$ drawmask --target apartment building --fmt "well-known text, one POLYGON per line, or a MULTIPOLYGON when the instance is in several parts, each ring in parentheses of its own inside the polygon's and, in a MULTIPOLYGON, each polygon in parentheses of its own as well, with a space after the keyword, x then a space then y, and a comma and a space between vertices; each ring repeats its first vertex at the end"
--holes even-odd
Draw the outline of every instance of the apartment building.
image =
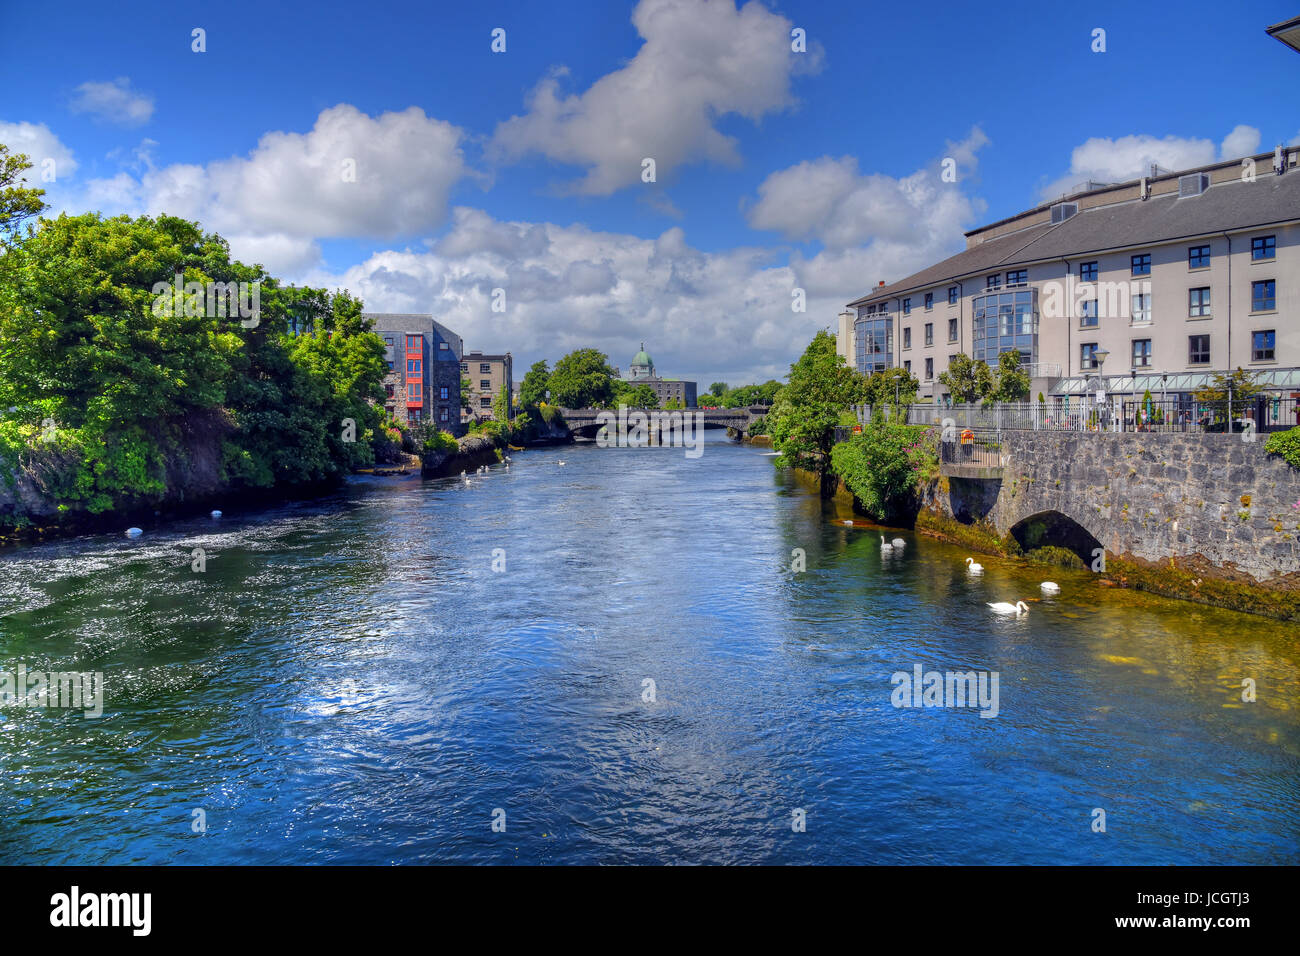
POLYGON ((461 410, 463 421, 482 420, 494 419, 493 404, 504 386, 509 397, 508 416, 514 417, 514 389, 511 353, 497 354, 485 354, 479 351, 472 351, 464 356, 460 364, 461 374, 470 380, 470 408, 461 410))
POLYGON ((430 314, 365 313, 373 324, 373 331, 383 339, 389 372, 385 379, 386 407, 395 417, 408 423, 431 422, 454 435, 464 434, 460 410, 460 362, 464 351, 461 337, 434 320, 430 314))
POLYGON ((919 401, 947 402, 950 396, 937 378, 959 352, 995 365, 1001 352, 1016 350, 1032 379, 1031 395, 1042 392, 1059 400, 1101 388, 1114 395, 1164 394, 1181 398, 1208 383, 1214 374, 1239 367, 1255 372, 1264 388, 1287 396, 1300 387, 1300 155, 1280 147, 1275 152, 1173 173, 1153 168, 1149 177, 1117 184, 1089 184, 1060 199, 966 233, 966 250, 900 281, 879 286, 849 304, 839 318, 837 349, 861 373, 901 365, 921 382, 919 401))

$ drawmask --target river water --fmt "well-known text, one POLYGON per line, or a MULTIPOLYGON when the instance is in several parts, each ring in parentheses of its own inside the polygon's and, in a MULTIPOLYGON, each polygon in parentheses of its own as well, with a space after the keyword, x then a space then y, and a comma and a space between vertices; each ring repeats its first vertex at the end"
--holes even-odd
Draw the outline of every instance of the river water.
POLYGON ((104 714, 9 706, 0 711, 0 863, 697 863, 1294 863, 1300 860, 1300 646, 1294 625, 1096 586, 1087 572, 1033 570, 983 556, 984 576, 968 576, 960 549, 903 531, 906 549, 882 556, 878 530, 854 527, 760 449, 719 440, 691 459, 680 449, 535 449, 470 480, 360 479, 329 500, 148 527, 142 538, 90 537, 0 551, 0 670, 102 672, 107 690, 104 714), (998 672, 998 709, 892 706, 892 674, 922 670, 998 672), (1024 599, 1028 615, 999 618, 985 602, 1024 599), (1045 575, 1062 584, 1058 597, 1039 595, 1045 575), (1242 702, 1243 679, 1255 681, 1257 700, 1242 702))

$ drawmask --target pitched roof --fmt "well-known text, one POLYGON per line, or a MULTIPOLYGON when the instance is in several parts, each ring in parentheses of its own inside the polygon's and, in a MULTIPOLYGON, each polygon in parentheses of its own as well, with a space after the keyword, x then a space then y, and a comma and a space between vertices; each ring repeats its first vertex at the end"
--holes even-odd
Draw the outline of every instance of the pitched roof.
POLYGON ((1267 169, 1252 182, 1238 178, 1213 184, 1200 195, 1180 198, 1176 192, 1154 195, 1146 200, 1131 199, 1082 209, 1059 224, 1041 223, 1013 233, 989 239, 895 283, 877 289, 849 303, 850 308, 1010 266, 1097 253, 1108 250, 1163 243, 1215 233, 1260 227, 1300 219, 1300 169, 1278 175, 1267 169))

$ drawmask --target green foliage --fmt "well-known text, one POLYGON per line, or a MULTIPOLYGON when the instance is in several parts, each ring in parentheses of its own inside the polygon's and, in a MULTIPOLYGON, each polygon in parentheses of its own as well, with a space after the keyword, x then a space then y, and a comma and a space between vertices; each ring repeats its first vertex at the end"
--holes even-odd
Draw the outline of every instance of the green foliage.
POLYGON ((844 482, 868 515, 879 521, 884 521, 898 514, 923 481, 927 480, 939 466, 934 431, 923 426, 910 426, 874 422, 864 427, 862 433, 834 446, 831 454, 834 471, 844 482))
POLYGON ((472 410, 473 400, 473 392, 472 381, 468 376, 462 375, 460 382, 460 405, 463 410, 472 410))
POLYGON ((260 268, 231 260, 226 241, 174 216, 108 218, 87 214, 46 220, 5 252, 0 277, 0 408, 16 407, 14 427, 4 427, 0 447, 10 473, 18 459, 60 451, 62 472, 41 484, 61 503, 94 513, 167 496, 169 475, 186 473, 188 451, 205 441, 220 450, 225 479, 235 488, 324 481, 374 461, 374 446, 393 442, 382 408, 383 343, 369 331, 358 300, 344 293, 282 287, 260 268), (260 311, 251 327, 211 307, 202 293, 186 295, 184 308, 163 308, 178 272, 183 283, 247 283, 258 290, 260 311), (308 321, 314 332, 297 336, 287 335, 290 314, 308 321))
POLYGON ((959 404, 981 401, 989 396, 994 387, 994 382, 992 372, 983 360, 974 361, 963 353, 958 353, 951 361, 947 370, 937 375, 937 380, 948 389, 953 402, 959 404))
POLYGON ((758 405, 771 406, 774 402, 777 394, 783 386, 777 380, 771 380, 760 385, 745 385, 727 391, 721 398, 721 402, 700 402, 697 398, 697 403, 708 404, 718 404, 726 408, 737 408, 758 405))
POLYGON ((1266 453, 1277 455, 1281 457, 1293 467, 1300 468, 1300 425, 1285 431, 1275 432, 1269 435, 1264 446, 1266 453))
POLYGON ((1233 402, 1239 402, 1257 395, 1261 391, 1256 374, 1237 367, 1232 373, 1214 373, 1210 384, 1193 393, 1196 400, 1202 402, 1227 402, 1230 396, 1233 402))
POLYGON ((881 405, 908 405, 914 403, 920 387, 919 381, 908 371, 900 367, 896 367, 874 372, 866 380, 863 402, 874 406, 881 405))
POLYGON ((504 423, 510 421, 510 397, 508 387, 503 383, 498 393, 494 398, 492 404, 492 408, 493 416, 496 421, 504 423))
POLYGON ((1028 398, 1030 392, 1031 380, 1028 374, 1020 368, 1021 353, 1015 349, 999 354, 998 365, 993 383, 987 394, 987 400, 993 402, 1021 402, 1028 398))
POLYGON ((519 401, 523 409, 535 408, 546 402, 546 393, 551 373, 548 364, 545 360, 539 360, 532 365, 521 383, 519 401))
POLYGON ((24 173, 33 166, 26 154, 12 153, 6 145, 0 143, 0 248, 8 245, 15 240, 26 223, 45 209, 46 205, 43 200, 44 190, 23 186, 21 182, 24 173))
POLYGON ((686 408, 684 400, 674 399, 670 399, 664 406, 664 410, 680 410, 686 408))
POLYGON ((631 408, 654 409, 658 408, 658 398, 653 388, 646 384, 642 383, 633 386, 618 396, 618 401, 631 408))
POLYGON ((574 351, 557 361, 548 383, 551 395, 550 403, 572 409, 592 407, 605 407, 614 396, 614 373, 605 354, 593 348, 582 348, 574 351))
POLYGON ((834 429, 843 410, 849 405, 861 402, 865 391, 865 379, 847 366, 836 350, 834 337, 824 330, 818 332, 799 360, 791 365, 789 384, 780 390, 767 417, 767 430, 779 455, 773 460, 779 465, 796 467, 822 474, 830 468, 830 454, 834 439, 834 429))

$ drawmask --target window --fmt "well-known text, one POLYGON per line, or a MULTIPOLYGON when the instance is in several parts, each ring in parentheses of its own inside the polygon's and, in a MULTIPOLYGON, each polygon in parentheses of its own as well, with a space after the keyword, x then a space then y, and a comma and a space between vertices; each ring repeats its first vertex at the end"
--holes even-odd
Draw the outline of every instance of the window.
POLYGON ((949 343, 957 341, 958 333, 958 321, 955 317, 948 320, 948 339, 949 343))
POLYGON ((482 396, 480 399, 480 408, 491 408, 491 398, 487 396, 482 396))
POLYGON ((1209 317, 1211 313, 1210 287, 1189 289, 1189 317, 1209 317))
POLYGON ((859 318, 854 322, 855 364, 857 371, 863 374, 870 374, 875 371, 882 371, 893 366, 894 329, 892 319, 884 312, 877 312, 873 305, 859 311, 859 318))
POLYGON ((907 360, 903 362, 904 371, 910 375, 911 371, 911 360, 907 360))
POLYGON ((990 291, 999 290, 1001 287, 1001 273, 997 274, 993 274, 986 277, 986 291, 990 291))
POLYGON ((1189 343, 1188 364, 1208 364, 1210 360, 1210 336, 1207 334, 1189 335, 1189 343))
POLYGON ((422 375, 422 360, 418 359, 408 359, 407 364, 407 375, 422 375))
POLYGON ((948 301, 950 305, 958 303, 958 286, 953 286, 948 288, 948 301))
POLYGON ((386 359, 387 368, 391 371, 395 368, 395 364, 393 359, 386 359))
POLYGON ((1275 280, 1252 281, 1252 312, 1269 311, 1276 309, 1275 288, 1275 280))
POLYGON ((407 386, 407 392, 408 400, 413 401, 420 401, 422 394, 422 387, 420 382, 410 382, 407 386))
POLYGON ((1094 260, 1093 262, 1081 263, 1079 269, 1080 281, 1096 281, 1098 277, 1098 263, 1094 260))
POLYGON ((1018 350, 1022 364, 1033 364, 1037 351, 1037 325, 1036 294, 1031 288, 1022 290, 978 295, 972 298, 972 358, 996 366, 1000 354, 1018 350))
POLYGON ((1080 303, 1080 323, 1081 327, 1098 327, 1098 300, 1094 298, 1080 303))
POLYGON ((907 349, 911 348, 911 328, 909 327, 903 329, 903 348, 907 349))
POLYGON ((444 400, 449 398, 449 386, 440 386, 439 397, 444 400))
POLYGON ((480 390, 491 390, 491 380, 480 380, 480 390))
POLYGON ((480 374, 489 374, 491 371, 491 363, 480 363, 479 368, 480 374))
POLYGON ((445 351, 449 350, 449 345, 444 341, 439 341, 439 351, 445 351))
POLYGON ((911 308, 911 298, 907 297, 902 299, 902 311, 904 315, 910 314, 911 308))
POLYGON ((1252 261, 1269 260, 1275 258, 1275 236, 1254 237, 1251 242, 1251 255, 1252 261))
POLYGON ((440 409, 439 416, 439 420, 442 422, 446 422, 448 419, 448 409, 444 407, 440 409))
POLYGON ((934 295, 931 291, 924 294, 924 306, 927 311, 933 309, 934 295))
POLYGON ((1138 339, 1132 341, 1132 368, 1136 369, 1150 367, 1151 363, 1151 339, 1138 339))
POLYGON ((1085 370, 1090 369, 1094 369, 1098 367, 1095 355, 1098 347, 1098 343, 1085 343, 1080 345, 1080 367, 1085 370))
POLYGON ((387 346, 394 346, 394 338, 391 336, 384 336, 384 341, 387 346))
POLYGON ((460 362, 460 369, 463 373, 468 371, 468 362, 460 362))
POLYGON ((925 358, 925 380, 930 382, 933 378, 933 358, 925 358))
POLYGON ((1189 247, 1188 254, 1189 269, 1207 268, 1210 264, 1210 246, 1206 245, 1189 247))
POLYGON ((925 345, 928 346, 933 345, 933 323, 926 323, 924 329, 925 345))
POLYGON ((1262 361, 1272 361, 1275 357, 1275 330, 1265 330, 1252 332, 1252 356, 1251 361, 1257 362, 1262 361))
POLYGON ((1138 276, 1149 275, 1151 268, 1151 254, 1140 254, 1131 256, 1131 276, 1138 276))
POLYGON ((1021 269, 1006 272, 1006 284, 1008 288, 1024 286, 1028 284, 1027 273, 1027 269, 1021 269))
POLYGON ((406 335, 406 349, 409 351, 421 350, 421 336, 415 335, 406 335))
POLYGON ((1133 294, 1131 298, 1131 322, 1135 324, 1147 323, 1151 322, 1151 296, 1148 292, 1144 294, 1133 294))
POLYGON ((394 395, 394 386, 391 384, 386 384, 385 387, 385 392, 386 398, 392 398, 394 395))

